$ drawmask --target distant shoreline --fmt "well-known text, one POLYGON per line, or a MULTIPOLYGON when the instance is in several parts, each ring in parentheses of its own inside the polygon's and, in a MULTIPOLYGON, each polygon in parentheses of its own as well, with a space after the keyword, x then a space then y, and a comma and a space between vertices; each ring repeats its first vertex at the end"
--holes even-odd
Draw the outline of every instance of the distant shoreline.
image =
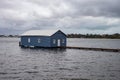
MULTIPOLYGON (((120 39, 120 34, 119 33, 111 34, 75 34, 71 33, 73 34, 68 34, 66 35, 68 39, 69 38, 77 38, 90 39, 120 39)), ((18 37, 19 39, 20 35, 0 35, 0 37, 18 37)))
POLYGON ((67 34, 67 38, 88 38, 97 39, 95 38, 104 39, 120 39, 120 34, 118 33, 114 33, 116 34, 67 34))
MULTIPOLYGON (((120 39, 120 38, 77 38, 76 36, 77 39, 120 39)), ((6 36, 4 37, 0 37, 1 38, 20 38, 20 36, 14 37, 10 37, 6 36)), ((70 39, 72 37, 66 37, 70 39)), ((75 38, 75 37, 74 37, 74 38, 75 38)))
MULTIPOLYGON (((120 38, 75 38, 78 39, 120 39, 120 38)), ((75 39, 74 37, 73 39, 75 39)), ((67 36, 67 38, 68 38, 68 37, 67 36)), ((70 38, 69 37, 69 39, 70 39, 70 38)))

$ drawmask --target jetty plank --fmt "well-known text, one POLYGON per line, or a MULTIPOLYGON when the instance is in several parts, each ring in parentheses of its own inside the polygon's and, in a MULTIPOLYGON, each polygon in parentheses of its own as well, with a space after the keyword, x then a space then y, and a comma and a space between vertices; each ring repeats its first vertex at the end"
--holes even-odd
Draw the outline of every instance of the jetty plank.
POLYGON ((49 49, 53 48, 51 49, 55 48, 68 49, 75 49, 88 50, 100 51, 113 52, 120 52, 120 49, 116 49, 108 48, 100 48, 86 47, 78 47, 72 46, 68 46, 64 47, 66 46, 54 47, 41 47, 37 46, 31 47, 32 46, 27 47, 20 45, 18 45, 22 48, 44 48, 49 49))
POLYGON ((57 47, 59 48, 63 48, 74 49, 78 49, 91 50, 99 51, 103 51, 116 52, 120 52, 120 49, 116 49, 108 48, 95 48, 91 47, 93 48, 87 47, 77 47, 71 46, 68 46, 64 47, 57 47))

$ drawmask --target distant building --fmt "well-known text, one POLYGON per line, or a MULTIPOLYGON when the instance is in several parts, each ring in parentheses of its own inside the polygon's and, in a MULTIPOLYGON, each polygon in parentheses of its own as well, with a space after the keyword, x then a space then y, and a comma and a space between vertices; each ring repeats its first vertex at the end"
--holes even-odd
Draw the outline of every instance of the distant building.
POLYGON ((57 30, 30 30, 32 31, 28 31, 24 33, 21 35, 21 39, 20 46, 25 47, 61 47, 61 46, 65 47, 66 45, 66 34, 64 33, 60 30, 56 31, 57 30))

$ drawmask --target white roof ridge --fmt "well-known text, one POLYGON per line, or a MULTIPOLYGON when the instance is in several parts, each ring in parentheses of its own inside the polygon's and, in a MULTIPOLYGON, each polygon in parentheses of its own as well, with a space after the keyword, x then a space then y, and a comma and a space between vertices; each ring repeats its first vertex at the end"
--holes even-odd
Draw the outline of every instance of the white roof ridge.
POLYGON ((58 31, 60 30, 30 30, 22 34, 20 35, 22 36, 51 36, 58 31))

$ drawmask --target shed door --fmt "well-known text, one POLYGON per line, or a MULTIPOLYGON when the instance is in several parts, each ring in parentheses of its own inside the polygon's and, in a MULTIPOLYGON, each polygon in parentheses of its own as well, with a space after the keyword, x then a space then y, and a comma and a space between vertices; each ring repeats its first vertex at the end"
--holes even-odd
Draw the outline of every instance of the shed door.
POLYGON ((61 39, 58 39, 57 44, 57 46, 60 46, 61 41, 59 40, 61 39))

